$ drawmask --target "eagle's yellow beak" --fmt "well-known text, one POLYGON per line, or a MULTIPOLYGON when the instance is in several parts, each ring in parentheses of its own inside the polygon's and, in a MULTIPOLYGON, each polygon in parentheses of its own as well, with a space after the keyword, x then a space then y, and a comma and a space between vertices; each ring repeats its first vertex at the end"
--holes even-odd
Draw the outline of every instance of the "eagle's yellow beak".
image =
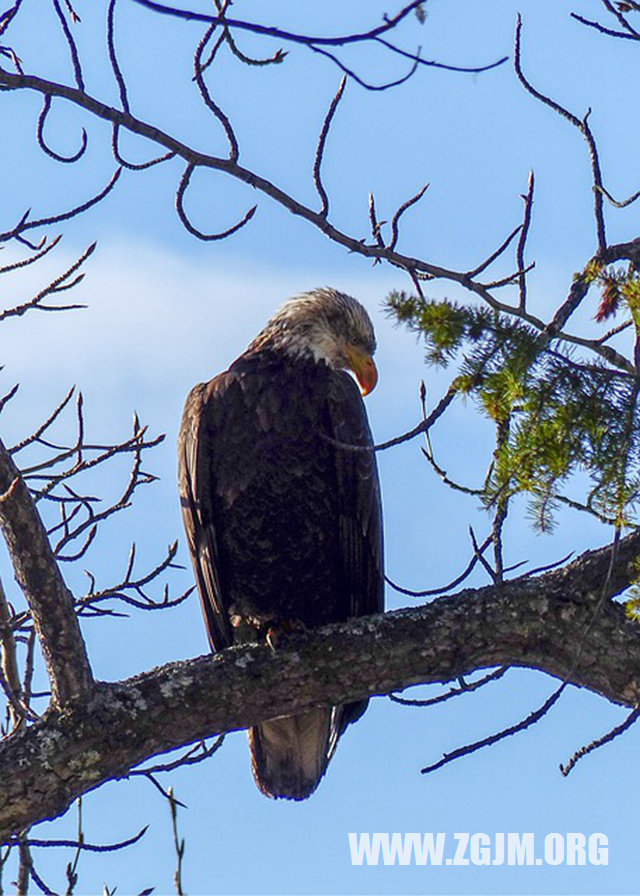
POLYGON ((357 346, 350 346, 347 352, 350 368, 354 373, 364 396, 368 395, 376 386, 378 379, 378 372, 372 357, 363 349, 357 346))

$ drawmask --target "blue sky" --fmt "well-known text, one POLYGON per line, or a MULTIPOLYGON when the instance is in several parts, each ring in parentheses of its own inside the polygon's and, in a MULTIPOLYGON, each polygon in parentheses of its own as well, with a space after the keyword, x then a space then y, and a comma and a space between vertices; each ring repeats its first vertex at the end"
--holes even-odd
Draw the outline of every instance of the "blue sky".
MULTIPOLYGON (((418 770, 451 749, 520 719, 552 692, 554 681, 534 672, 513 670, 483 691, 427 710, 401 708, 380 697, 342 741, 324 782, 310 800, 300 805, 265 800, 252 783, 245 734, 234 734, 213 760, 163 779, 189 808, 180 812, 181 833, 187 838, 183 885, 190 894, 543 893, 636 893, 635 832, 637 788, 631 765, 640 736, 636 730, 581 763, 566 781, 557 769, 579 747, 621 720, 625 712, 586 692, 570 691, 534 730, 423 777, 418 770), (610 839, 610 864, 605 867, 351 867, 347 838, 349 831, 536 832, 604 832, 610 839)), ((371 313, 378 333, 380 383, 366 403, 377 441, 410 428, 419 418, 418 384, 425 377, 433 405, 448 383, 447 374, 428 370, 415 336, 394 327, 380 308, 389 289, 411 287, 399 272, 356 258, 249 188, 212 173, 197 175, 186 201, 194 221, 204 230, 227 227, 258 199, 259 209, 249 227, 223 243, 201 244, 182 229, 172 209, 182 167, 171 162, 138 175, 126 173, 107 201, 64 227, 64 240, 45 266, 5 281, 5 301, 27 296, 96 238, 100 245, 74 298, 90 306, 81 313, 24 317, 3 326, 3 391, 19 379, 22 391, 3 416, 3 439, 27 433, 74 383, 83 389, 92 439, 125 436, 134 410, 167 439, 146 464, 161 480, 141 493, 134 509, 106 531, 85 565, 110 581, 124 569, 129 542, 137 541, 141 563, 153 563, 182 531, 175 485, 175 440, 184 398, 193 384, 225 369, 284 298, 325 283, 359 296, 371 313)), ((520 220, 529 169, 536 170, 537 192, 528 259, 537 261, 530 288, 537 314, 549 315, 595 247, 586 148, 569 125, 523 92, 509 63, 483 75, 455 74, 424 68, 402 87, 376 94, 349 83, 327 147, 324 175, 335 223, 358 237, 368 236, 367 197, 372 189, 382 219, 426 182, 432 184, 423 202, 407 215, 400 248, 445 266, 468 270, 488 255, 520 220)), ((595 35, 568 17, 572 9, 594 18, 600 7, 594 2, 428 0, 426 24, 409 19, 395 40, 440 61, 475 66, 511 53, 517 11, 524 17, 523 60, 531 80, 581 117, 590 105, 608 186, 619 197, 638 189, 639 128, 633 109, 639 48, 595 35)), ((341 75, 328 61, 295 47, 281 67, 241 68, 225 55, 212 73, 211 88, 236 125, 244 163, 302 199, 314 203, 311 173, 317 133, 341 75)), ((435 587, 454 577, 469 561, 469 524, 484 538, 490 522, 474 503, 446 491, 426 467, 416 442, 380 456, 385 515, 387 572, 395 581, 413 588, 435 587)), ((33 136, 40 103, 32 96, 0 93, 3 230, 31 206, 35 217, 54 213, 98 190, 110 176, 108 129, 77 110, 55 103, 46 133, 61 153, 75 150, 82 124, 89 130, 89 152, 75 167, 62 166, 38 152, 33 136)), ((219 127, 201 109, 190 77, 192 52, 202 32, 197 25, 156 18, 128 0, 119 0, 116 29, 134 113, 214 153, 225 150, 219 127)), ((150 784, 139 780, 110 784, 84 800, 85 833, 93 843, 117 840, 152 825, 141 844, 114 857, 83 856, 78 892, 99 893, 104 882, 122 895, 154 884, 157 893, 171 893, 174 863, 168 808, 150 784)), ((83 624, 98 678, 111 680, 207 650, 196 596, 175 611, 83 624)), ((235 0, 234 15, 312 33, 340 33, 376 23, 401 4, 366 2, 311 4, 235 0)), ((507 526, 507 562, 543 563, 605 542, 608 534, 580 517, 561 515, 552 537, 533 534, 521 503, 507 526)), ((23 17, 3 39, 18 51, 25 71, 71 82, 70 66, 52 12, 37 0, 24 0, 23 17)), ((481 478, 491 449, 491 434, 470 406, 459 404, 431 436, 439 461, 467 483, 481 478)), ((87 90, 107 102, 118 101, 104 53, 105 2, 76 1, 78 39, 86 61, 87 90)), ((386 81, 407 71, 403 63, 364 48, 345 58, 370 80, 386 81)), ((611 241, 638 235, 638 206, 608 216, 611 241)), ((38 869, 53 889, 63 887, 65 857, 38 854, 38 869)), ((73 810, 66 819, 40 827, 41 836, 70 836, 75 826, 73 810)), ((272 54, 277 45, 248 36, 240 42, 247 51, 272 54)), ((153 149, 124 139, 129 156, 144 160, 153 149)), ((188 568, 173 579, 176 592, 192 582, 188 568)), ((435 286, 431 294, 462 298, 453 286, 435 286)), ((411 600, 389 593, 388 606, 399 607, 411 600)), ((82 570, 69 572, 70 585, 81 587, 82 570)), ((3 555, 3 580, 11 582, 3 555)))

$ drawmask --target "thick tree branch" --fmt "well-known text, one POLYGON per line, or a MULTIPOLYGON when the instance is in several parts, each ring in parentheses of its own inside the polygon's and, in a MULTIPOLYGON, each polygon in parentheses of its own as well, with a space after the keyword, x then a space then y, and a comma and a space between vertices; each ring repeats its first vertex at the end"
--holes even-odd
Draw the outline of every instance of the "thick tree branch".
MULTIPOLYGON (((640 626, 626 619, 623 607, 608 600, 593 619, 611 559, 611 547, 585 553, 570 565, 535 579, 525 578, 445 597, 423 607, 374 616, 322 628, 291 641, 275 653, 264 644, 232 648, 220 654, 167 665, 121 683, 104 684, 60 710, 53 708, 31 727, 12 736, 0 745, 0 833, 3 840, 33 823, 62 814, 76 796, 110 779, 126 777, 133 767, 149 757, 220 732, 240 729, 269 718, 304 711, 314 706, 388 693, 419 683, 445 682, 486 666, 513 665, 534 668, 592 690, 617 703, 633 706, 640 700, 640 626)), ((617 594, 631 582, 640 545, 640 532, 621 540, 606 596, 617 594)))
POLYGON ((84 694, 91 688, 93 679, 85 646, 74 610, 73 599, 62 577, 54 557, 44 526, 25 483, 4 445, 0 441, 0 525, 10 553, 17 579, 29 604, 51 683, 53 702, 58 706, 84 694))

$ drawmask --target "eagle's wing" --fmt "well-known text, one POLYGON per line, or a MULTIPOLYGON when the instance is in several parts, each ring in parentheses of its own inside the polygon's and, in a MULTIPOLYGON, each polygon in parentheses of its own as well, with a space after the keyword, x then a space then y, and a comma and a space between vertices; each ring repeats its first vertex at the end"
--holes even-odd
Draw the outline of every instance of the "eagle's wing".
MULTIPOLYGON (((346 604, 343 609, 345 618, 382 612, 384 588, 382 510, 376 460, 374 451, 354 451, 336 446, 337 491, 339 506, 339 537, 341 568, 346 604)), ((373 442, 364 405, 357 386, 349 374, 337 370, 331 381, 329 405, 333 439, 342 444, 362 447, 372 446, 373 442)))
MULTIPOLYGON (((371 451, 354 451, 336 446, 336 462, 339 508, 339 537, 341 569, 346 604, 343 610, 345 618, 382 612, 384 608, 384 578, 382 506, 375 453, 371 451)), ((358 388, 351 376, 343 371, 336 371, 330 388, 329 405, 333 439, 347 446, 373 446, 373 441, 363 401, 358 388)), ((368 699, 334 707, 329 747, 329 758, 333 754, 339 737, 348 725, 360 718, 367 708, 368 699)))
POLYGON ((210 644, 214 651, 219 651, 231 645, 233 640, 228 615, 223 603, 219 569, 218 549, 212 504, 213 486, 211 479, 211 435, 215 427, 216 396, 224 389, 228 375, 223 373, 208 383, 197 385, 188 396, 183 414, 178 443, 179 469, 179 487, 183 518, 210 644))

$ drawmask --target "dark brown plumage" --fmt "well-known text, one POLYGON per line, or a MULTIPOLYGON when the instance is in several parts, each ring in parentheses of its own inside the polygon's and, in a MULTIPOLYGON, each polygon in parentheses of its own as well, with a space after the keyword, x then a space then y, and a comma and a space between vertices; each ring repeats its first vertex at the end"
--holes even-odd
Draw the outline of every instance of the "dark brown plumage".
MULTIPOLYGON (((333 445, 325 436, 347 444, 370 445, 371 436, 358 386, 344 368, 353 369, 366 392, 374 387, 377 376, 371 357, 375 347, 371 321, 357 301, 333 290, 321 289, 289 301, 226 372, 193 389, 186 402, 179 442, 180 492, 185 526, 211 647, 217 651, 235 643, 264 637, 269 629, 294 620, 310 627, 381 611, 383 590, 381 505, 374 452, 352 452, 333 445)), ((269 796, 305 799, 317 787, 343 729, 365 711, 367 700, 262 723, 249 731, 254 774, 259 788, 269 796)))

